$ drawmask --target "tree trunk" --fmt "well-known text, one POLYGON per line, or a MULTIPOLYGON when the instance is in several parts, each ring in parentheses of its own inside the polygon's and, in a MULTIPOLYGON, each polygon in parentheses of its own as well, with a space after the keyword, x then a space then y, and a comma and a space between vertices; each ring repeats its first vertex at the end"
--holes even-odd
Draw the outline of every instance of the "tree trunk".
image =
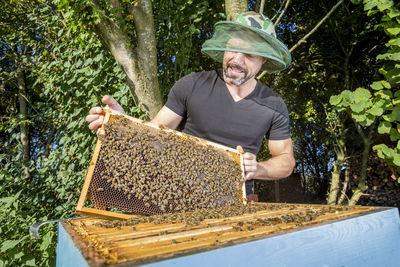
POLYGON ((25 80, 24 69, 20 66, 17 71, 18 79, 18 88, 19 92, 18 96, 19 104, 19 111, 23 120, 20 124, 21 137, 20 138, 23 150, 24 178, 29 180, 31 176, 29 171, 30 153, 29 130, 29 126, 27 125, 28 113, 28 105, 25 80))
MULTIPOLYGON (((95 25, 95 31, 102 38, 114 57, 125 73, 127 78, 127 82, 135 102, 140 107, 147 111, 150 118, 154 117, 163 105, 163 100, 158 81, 157 74, 158 70, 157 63, 157 53, 152 8, 151 0, 139 0, 129 7, 129 13, 133 16, 137 42, 134 48, 126 31, 114 20, 108 19, 105 15, 101 16, 100 22, 95 25)), ((95 2, 91 3, 101 10, 100 5, 95 2)), ((113 1, 114 5, 118 4, 118 1, 113 1)))
POLYGON ((238 14, 248 11, 248 1, 246 0, 225 0, 225 11, 227 19, 228 20, 235 20, 238 14))
POLYGON ((350 200, 349 201, 349 206, 353 206, 356 205, 361 196, 363 195, 368 188, 367 182, 366 181, 367 169, 368 161, 371 145, 371 132, 367 135, 364 134, 361 128, 361 126, 357 125, 356 125, 359 133, 362 137, 364 145, 363 153, 362 155, 362 159, 361 174, 359 179, 357 188, 354 192, 350 200))
POLYGON ((339 199, 337 203, 339 205, 344 205, 344 202, 347 196, 346 193, 349 184, 350 178, 350 164, 348 160, 347 162, 345 172, 345 179, 343 183, 342 184, 342 188, 341 193, 339 199))
POLYGON ((330 190, 327 203, 329 205, 333 205, 337 204, 337 198, 339 189, 340 181, 340 176, 345 159, 345 142, 342 140, 338 140, 337 143, 335 151, 337 158, 334 164, 334 168, 332 172, 331 182, 330 186, 330 190))

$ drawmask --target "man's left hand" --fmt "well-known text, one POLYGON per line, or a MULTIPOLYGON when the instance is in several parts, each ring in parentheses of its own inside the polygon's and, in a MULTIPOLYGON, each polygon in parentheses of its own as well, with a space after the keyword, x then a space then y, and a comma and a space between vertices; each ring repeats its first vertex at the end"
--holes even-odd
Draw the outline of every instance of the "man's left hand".
POLYGON ((256 155, 251 153, 246 152, 243 156, 244 162, 243 160, 244 166, 244 168, 245 180, 249 180, 253 179, 257 176, 258 164, 257 160, 256 159, 256 155))

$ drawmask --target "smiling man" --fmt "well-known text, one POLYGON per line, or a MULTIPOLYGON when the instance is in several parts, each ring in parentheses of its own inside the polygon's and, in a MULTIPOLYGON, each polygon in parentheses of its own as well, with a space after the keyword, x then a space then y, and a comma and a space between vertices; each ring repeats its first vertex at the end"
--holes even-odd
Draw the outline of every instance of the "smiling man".
MULTIPOLYGON (((291 63, 291 56, 286 46, 277 39, 273 24, 269 19, 253 11, 238 15, 236 21, 223 21, 216 23, 214 36, 203 44, 202 52, 217 61, 222 63, 222 70, 207 71, 194 73, 184 76, 172 87, 165 105, 153 119, 153 123, 176 129, 182 122, 183 132, 218 143, 235 148, 240 145, 245 149, 244 162, 247 194, 252 194, 252 179, 274 180, 290 176, 295 164, 292 142, 290 137, 289 116, 286 106, 280 96, 255 78, 256 74, 262 70, 272 73, 285 69, 291 63), (268 141, 268 147, 272 157, 265 161, 259 162, 255 159, 265 136, 268 141)), ((96 107, 91 109, 87 119, 90 129, 96 130, 102 125, 101 107, 96 107)), ((122 108, 112 97, 105 96, 102 102, 115 111, 123 112, 122 108)))

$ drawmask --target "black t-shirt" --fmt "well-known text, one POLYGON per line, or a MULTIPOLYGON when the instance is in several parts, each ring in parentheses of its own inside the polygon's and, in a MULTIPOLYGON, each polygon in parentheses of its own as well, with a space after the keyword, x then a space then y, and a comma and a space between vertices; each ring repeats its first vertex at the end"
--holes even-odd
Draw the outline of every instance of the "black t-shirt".
POLYGON ((185 118, 185 123, 182 131, 189 134, 234 148, 238 145, 242 146, 246 152, 257 154, 259 150, 264 136, 271 140, 282 140, 290 138, 289 116, 287 108, 282 99, 279 95, 258 80, 255 90, 246 97, 235 103, 222 77, 222 71, 206 71, 204 72, 192 73, 181 78, 172 88, 169 94, 166 106, 174 112, 185 118))

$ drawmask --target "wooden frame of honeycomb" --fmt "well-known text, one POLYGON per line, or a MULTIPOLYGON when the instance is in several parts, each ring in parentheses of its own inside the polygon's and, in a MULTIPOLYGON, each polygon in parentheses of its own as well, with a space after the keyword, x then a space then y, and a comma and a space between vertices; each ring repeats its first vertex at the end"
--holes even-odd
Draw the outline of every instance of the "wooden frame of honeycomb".
MULTIPOLYGON (((166 217, 159 221, 141 220, 140 216, 131 220, 104 220, 97 218, 87 218, 65 221, 63 225, 90 266, 104 266, 110 264, 127 264, 123 266, 136 266, 199 253, 245 243, 323 225, 331 225, 335 222, 387 210, 387 208, 352 206, 339 206, 277 203, 249 203, 245 207, 254 211, 238 215, 223 217, 213 216, 190 226, 184 221, 171 220, 166 217)), ((366 229, 373 229, 373 224, 382 229, 381 223, 375 221, 367 223, 364 227, 360 226, 365 234, 369 233, 366 229)), ((333 238, 333 242, 339 242, 347 239, 342 237, 350 230, 342 229, 338 234, 337 239, 333 238)), ((335 230, 331 230, 326 233, 318 233, 318 239, 325 235, 331 238, 335 230)), ((282 250, 289 251, 285 245, 282 250)), ((309 230, 306 235, 309 239, 309 230)), ((277 242, 277 246, 283 243, 277 242)), ((186 214, 187 218, 192 215, 186 214)))
POLYGON ((159 214, 188 210, 196 208, 209 208, 241 202, 246 203, 243 166, 243 152, 235 149, 211 142, 125 115, 106 110, 105 117, 76 209, 77 214, 109 218, 127 219, 136 216, 133 214, 159 214), (93 207, 84 206, 88 199, 93 207))

